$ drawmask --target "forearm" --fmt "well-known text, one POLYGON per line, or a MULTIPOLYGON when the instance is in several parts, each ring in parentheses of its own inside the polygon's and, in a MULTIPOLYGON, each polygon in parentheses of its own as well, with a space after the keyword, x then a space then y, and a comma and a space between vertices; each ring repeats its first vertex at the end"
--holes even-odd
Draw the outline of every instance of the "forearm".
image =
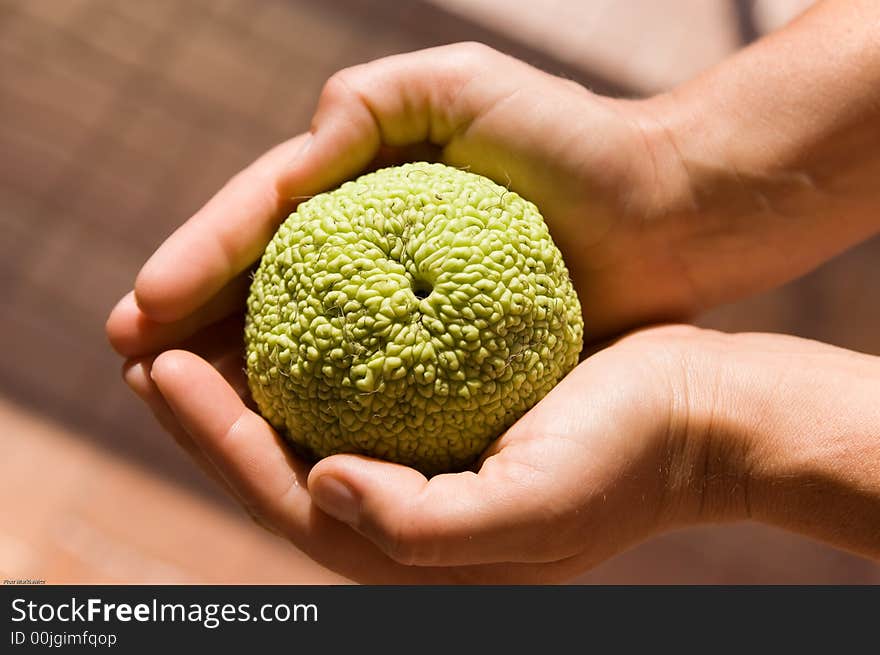
POLYGON ((780 284, 803 273, 846 248, 880 230, 880 4, 871 0, 833 0, 822 3, 783 30, 762 40, 669 94, 648 100, 644 106, 644 125, 653 144, 661 176, 672 191, 667 212, 685 223, 679 226, 680 258, 704 305, 712 305, 780 284))
POLYGON ((711 346, 689 356, 688 397, 687 433, 684 464, 678 477, 686 491, 684 504, 691 520, 705 521, 749 518, 793 530, 872 557, 880 557, 880 358, 859 354, 812 341, 785 336, 756 334, 718 335, 711 336, 711 346))
POLYGON ((762 398, 773 398, 758 415, 755 444, 750 465, 756 501, 752 509, 756 519, 801 532, 873 557, 880 557, 880 360, 828 348, 828 352, 814 357, 795 360, 779 384, 766 379, 767 388, 750 392, 756 403, 762 398))

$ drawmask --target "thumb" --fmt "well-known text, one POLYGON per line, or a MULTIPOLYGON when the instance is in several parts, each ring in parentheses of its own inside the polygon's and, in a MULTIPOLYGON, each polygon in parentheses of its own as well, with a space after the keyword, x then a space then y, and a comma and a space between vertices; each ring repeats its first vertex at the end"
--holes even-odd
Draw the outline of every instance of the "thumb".
POLYGON ((362 171, 380 152, 381 147, 412 148, 421 144, 445 145, 474 119, 478 111, 515 88, 504 76, 483 88, 479 101, 464 101, 460 92, 479 71, 500 65, 510 66, 513 60, 478 44, 461 43, 387 57, 345 69, 331 76, 322 89, 311 127, 312 138, 307 148, 298 154, 294 164, 279 178, 277 188, 282 197, 317 193, 362 171))
POLYGON ((479 473, 467 472, 439 475, 429 479, 412 468, 356 455, 336 455, 320 461, 309 473, 308 487, 314 501, 323 511, 348 524, 375 543, 392 559, 405 564, 425 566, 453 566, 499 562, 554 562, 574 553, 560 552, 546 536, 548 517, 554 515, 546 508, 559 506, 559 501, 551 498, 553 486, 548 474, 516 461, 510 448, 503 448, 483 463, 479 473))

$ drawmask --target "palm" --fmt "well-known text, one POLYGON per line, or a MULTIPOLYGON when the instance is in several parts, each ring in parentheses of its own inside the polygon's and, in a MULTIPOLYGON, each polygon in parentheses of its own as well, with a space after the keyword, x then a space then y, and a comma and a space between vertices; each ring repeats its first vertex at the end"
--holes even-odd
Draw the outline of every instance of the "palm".
POLYGON ((560 581, 574 575, 653 531, 654 503, 639 501, 662 456, 652 432, 666 421, 643 380, 655 379, 643 369, 655 366, 639 339, 625 341, 585 361, 487 451, 478 473, 445 474, 428 480, 406 467, 352 455, 337 455, 313 466, 291 455, 276 432, 246 406, 248 398, 241 354, 240 315, 214 325, 192 339, 202 358, 186 351, 173 351, 157 358, 152 376, 171 407, 196 401, 210 408, 212 414, 184 411, 160 418, 204 465, 219 471, 221 479, 261 524, 288 539, 321 564, 349 578, 367 583, 508 583, 560 581), (464 543, 482 528, 469 519, 459 520, 445 504, 454 498, 464 501, 476 492, 502 516, 499 534, 476 535, 479 548, 509 549, 522 558, 518 563, 498 564, 487 552, 456 548, 445 554, 425 551, 425 543, 411 550, 376 532, 394 533, 396 528, 362 524, 357 530, 321 512, 309 491, 312 477, 350 466, 373 469, 373 477, 384 481, 389 498, 424 498, 413 519, 400 516, 387 520, 419 524, 417 530, 429 539, 432 533, 441 545, 464 543), (544 535, 549 528, 561 536, 548 551, 544 535), (629 409, 637 398, 642 409, 621 420, 622 408, 629 409), (631 518, 625 524, 617 519, 625 510, 631 518), (214 420, 225 415, 236 419, 214 420))

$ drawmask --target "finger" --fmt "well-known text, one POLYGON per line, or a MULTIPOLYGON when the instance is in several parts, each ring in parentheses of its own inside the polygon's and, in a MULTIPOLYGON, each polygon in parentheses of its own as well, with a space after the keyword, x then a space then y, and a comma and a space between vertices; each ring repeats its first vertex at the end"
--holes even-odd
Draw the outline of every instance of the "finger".
MULTIPOLYGON (((185 338, 186 334, 196 328, 185 325, 187 318, 176 324, 160 324, 152 322, 142 314, 129 293, 115 307, 107 323, 107 334, 116 349, 124 354, 130 352, 138 353, 130 357, 124 369, 137 363, 148 363, 147 372, 152 363, 152 358, 138 352, 142 350, 154 350, 153 346, 162 347, 173 345, 187 349, 200 355, 219 371, 240 397, 250 402, 243 358, 243 315, 228 316, 217 321, 211 321, 212 306, 207 306, 193 317, 198 320, 204 320, 207 324, 185 338), (160 340, 168 340, 167 344, 158 344, 160 340), (138 339, 140 344, 134 345, 138 339)), ((137 371, 139 367, 134 367, 133 372, 137 371)), ((150 382, 150 388, 156 387, 150 382)))
POLYGON ((113 309, 106 323, 105 330, 112 347, 120 354, 127 358, 138 357, 170 348, 193 335, 200 330, 231 314, 244 312, 247 293, 250 285, 250 274, 246 272, 236 277, 202 306, 180 320, 164 323, 151 320, 138 305, 133 291, 126 294, 113 309))
POLYGON ((144 358, 137 360, 129 360, 123 366, 122 372, 124 381, 132 390, 148 407, 164 430, 170 434, 178 445, 189 455, 200 469, 212 479, 220 484, 231 493, 230 489, 216 469, 207 459, 180 424, 150 377, 150 371, 152 364, 152 358, 144 358))
POLYGON ((435 476, 429 480, 411 468, 355 455, 337 455, 319 462, 310 473, 309 488, 316 503, 329 514, 350 525, 373 541, 394 560, 405 564, 424 566, 460 566, 504 561, 526 563, 550 562, 573 556, 577 551, 562 534, 551 540, 546 539, 548 532, 553 531, 561 515, 568 511, 566 502, 549 491, 557 487, 549 474, 514 456, 514 448, 506 447, 483 463, 479 473, 468 472, 435 476))
POLYGON ((149 373, 152 363, 151 357, 133 360, 127 360, 122 367, 123 379, 132 391, 148 406, 163 428, 167 430, 187 453, 194 457, 201 457, 201 454, 180 424, 176 420, 173 413, 152 381, 149 373))
POLYGON ((263 516, 276 516, 288 508, 288 500, 305 476, 306 466, 289 454, 280 437, 261 417, 246 407, 240 396, 215 369, 197 355, 186 351, 165 351, 155 359, 151 372, 152 379, 182 426, 245 502, 263 516))
MULTIPOLYGON (((202 472, 216 483, 232 498, 242 505, 252 520, 265 529, 274 533, 275 529, 260 517, 250 512, 248 507, 195 443, 179 422, 171 409, 165 401, 151 377, 152 358, 126 360, 123 366, 123 376, 126 383, 150 409, 159 424, 192 459, 202 472)), ((222 360, 213 366, 228 379, 229 375, 224 369, 226 362, 222 360)))
POLYGON ((233 178, 201 209, 166 240, 142 267, 135 282, 135 299, 143 314, 156 323, 178 321, 206 302, 258 257, 282 220, 296 203, 288 197, 279 195, 276 181, 308 144, 307 135, 301 135, 275 147, 233 178))
MULTIPOLYGON (((387 161, 379 148, 390 147, 398 152, 419 153, 411 149, 424 144, 444 146, 497 97, 504 95, 504 89, 488 81, 482 88, 479 103, 461 93, 470 79, 489 68, 490 60, 509 61, 506 57, 480 44, 453 44, 385 58, 343 70, 332 76, 323 88, 312 123, 313 140, 308 153, 278 180, 282 195, 313 193, 358 173, 379 155, 378 161, 387 161)), ((429 148, 421 152, 436 155, 438 150, 429 148)))

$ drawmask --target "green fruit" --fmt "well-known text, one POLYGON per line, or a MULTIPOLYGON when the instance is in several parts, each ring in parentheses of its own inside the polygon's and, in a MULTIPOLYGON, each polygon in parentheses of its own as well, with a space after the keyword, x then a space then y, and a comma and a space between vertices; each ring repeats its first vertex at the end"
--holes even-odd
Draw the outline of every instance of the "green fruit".
POLYGON ((302 453, 314 459, 337 453, 361 453, 409 465, 429 475, 466 468, 500 434, 547 393, 578 362, 583 330, 580 306, 561 255, 535 205, 482 176, 438 164, 417 163, 378 170, 304 202, 283 223, 267 247, 251 286, 245 332, 249 387, 262 415, 302 453))

